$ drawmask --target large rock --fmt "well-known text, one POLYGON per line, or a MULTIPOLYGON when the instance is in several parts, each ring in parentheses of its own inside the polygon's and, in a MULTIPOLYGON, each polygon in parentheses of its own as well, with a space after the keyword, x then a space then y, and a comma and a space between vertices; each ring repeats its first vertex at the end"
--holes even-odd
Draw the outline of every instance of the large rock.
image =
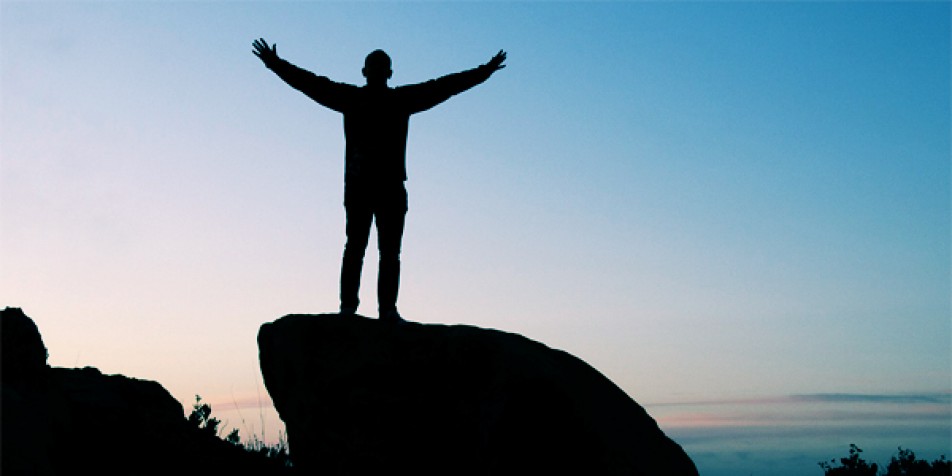
POLYGON ((287 472, 275 462, 265 461, 188 423, 182 405, 157 382, 104 374, 92 367, 77 369, 49 367, 46 362, 47 353, 35 323, 18 308, 0 310, 0 329, 3 372, 0 376, 2 392, 2 436, 0 473, 4 475, 40 475, 49 476, 78 474, 158 476, 188 474, 253 474, 257 476, 287 472))
POLYGON ((304 474, 335 475, 617 475, 666 476, 697 475, 696 467, 680 446, 665 436, 649 414, 603 375, 576 357, 514 334, 465 326, 389 324, 357 316, 328 315, 290 315, 262 326, 257 337, 264 382, 287 429, 292 461, 304 474))
POLYGON ((18 384, 34 381, 42 377, 47 366, 48 353, 35 323, 18 308, 5 308, 0 313, 0 337, 2 337, 2 372, 0 378, 7 384, 18 384))

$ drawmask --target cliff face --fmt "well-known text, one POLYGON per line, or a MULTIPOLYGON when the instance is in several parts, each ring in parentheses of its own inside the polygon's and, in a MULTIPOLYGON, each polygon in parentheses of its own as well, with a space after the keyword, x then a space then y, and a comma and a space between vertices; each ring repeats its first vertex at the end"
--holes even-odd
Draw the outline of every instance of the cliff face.
POLYGON ((187 422, 182 405, 157 382, 104 374, 92 367, 76 369, 47 366, 47 353, 36 324, 18 308, 7 308, 0 311, 2 366, 0 385, 2 389, 2 436, 0 473, 4 475, 70 475, 75 474, 163 476, 177 474, 283 474, 282 468, 253 457, 242 449, 225 442, 187 422))
POLYGON ((556 474, 697 476, 695 465, 677 444, 665 436, 648 414, 616 385, 580 359, 514 334, 472 327, 413 324, 391 325, 357 316, 328 315, 290 315, 262 326, 258 335, 261 367, 266 387, 287 427, 292 460, 305 474, 341 475, 402 474, 427 475, 525 475, 556 474))

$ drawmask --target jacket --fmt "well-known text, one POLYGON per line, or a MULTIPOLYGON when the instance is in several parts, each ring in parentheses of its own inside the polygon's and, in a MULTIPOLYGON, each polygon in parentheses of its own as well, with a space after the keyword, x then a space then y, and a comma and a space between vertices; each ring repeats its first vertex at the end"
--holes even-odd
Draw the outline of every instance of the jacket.
POLYGON ((494 71, 486 65, 421 83, 394 87, 384 86, 359 86, 336 82, 298 67, 280 58, 265 64, 288 84, 323 106, 343 114, 346 147, 345 154, 345 183, 401 183, 406 180, 406 148, 410 115, 432 108, 453 96, 484 82, 494 71))

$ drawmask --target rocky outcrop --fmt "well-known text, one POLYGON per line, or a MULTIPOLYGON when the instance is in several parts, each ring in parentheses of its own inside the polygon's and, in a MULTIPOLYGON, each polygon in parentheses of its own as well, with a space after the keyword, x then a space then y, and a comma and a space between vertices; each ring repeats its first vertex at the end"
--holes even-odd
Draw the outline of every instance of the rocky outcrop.
POLYGON ((2 372, 0 376, 5 384, 20 384, 27 383, 42 375, 47 365, 48 352, 43 342, 36 324, 18 308, 5 308, 0 315, 0 337, 2 337, 2 372))
POLYGON ((35 323, 18 308, 0 310, 0 329, 2 356, 2 423, 1 474, 6 475, 59 475, 88 474, 107 475, 244 474, 267 475, 282 471, 273 465, 188 423, 181 404, 156 382, 117 375, 105 375, 95 368, 72 369, 48 367, 47 353, 35 323))
POLYGON ((292 461, 304 474, 343 475, 409 474, 418 475, 588 475, 695 476, 698 471, 681 447, 664 435, 655 422, 636 402, 601 374, 581 360, 518 335, 466 326, 388 324, 358 316, 290 315, 262 326, 258 335, 261 368, 266 386, 287 429, 292 461))

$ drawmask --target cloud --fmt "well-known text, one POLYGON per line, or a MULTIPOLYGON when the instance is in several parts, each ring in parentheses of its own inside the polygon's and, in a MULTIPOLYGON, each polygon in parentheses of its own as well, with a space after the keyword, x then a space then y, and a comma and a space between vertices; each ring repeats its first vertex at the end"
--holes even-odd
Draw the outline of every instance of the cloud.
POLYGON ((952 404, 952 392, 932 392, 930 393, 886 394, 833 393, 795 394, 788 395, 745 398, 735 398, 672 402, 662 402, 645 404, 646 407, 676 407, 734 405, 773 405, 793 403, 868 403, 891 404, 952 404))
POLYGON ((793 395, 786 397, 792 401, 828 403, 873 403, 896 404, 948 404, 952 403, 952 393, 931 393, 909 394, 865 394, 843 393, 819 393, 817 394, 805 394, 793 395))
POLYGON ((949 429, 952 418, 952 396, 948 393, 885 394, 817 393, 743 399, 722 399, 702 401, 676 402, 646 405, 649 411, 664 428, 759 428, 783 426, 789 428, 806 427, 816 431, 825 428, 889 427, 894 428, 904 427, 949 429))

